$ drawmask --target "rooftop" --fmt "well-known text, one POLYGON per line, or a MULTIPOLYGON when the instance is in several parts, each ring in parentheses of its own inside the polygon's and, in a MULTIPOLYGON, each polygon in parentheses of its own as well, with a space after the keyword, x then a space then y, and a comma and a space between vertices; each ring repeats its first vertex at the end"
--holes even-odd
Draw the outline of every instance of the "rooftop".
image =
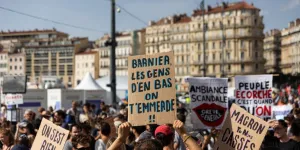
POLYGON ((98 51, 93 51, 89 49, 88 50, 81 52, 75 54, 78 55, 87 55, 96 54, 97 52, 98 51))
MULTIPOLYGON (((221 6, 214 7, 208 6, 208 9, 205 10, 205 14, 208 14, 219 13, 223 11, 223 6, 225 7, 224 10, 224 11, 228 11, 237 10, 246 9, 259 10, 261 10, 257 8, 252 4, 248 4, 247 2, 243 1, 241 2, 231 3, 227 4, 223 2, 223 5, 221 6)), ((203 11, 199 9, 196 10, 195 9, 192 15, 192 16, 196 17, 195 16, 203 15, 203 11)))
POLYGON ((16 31, 15 30, 13 31, 7 30, 9 31, 2 31, 0 32, 0 36, 12 35, 16 35, 23 34, 21 35, 27 34, 31 34, 46 33, 55 33, 67 35, 69 34, 62 32, 58 31, 54 28, 52 29, 46 29, 40 30, 38 29, 32 30, 16 31))

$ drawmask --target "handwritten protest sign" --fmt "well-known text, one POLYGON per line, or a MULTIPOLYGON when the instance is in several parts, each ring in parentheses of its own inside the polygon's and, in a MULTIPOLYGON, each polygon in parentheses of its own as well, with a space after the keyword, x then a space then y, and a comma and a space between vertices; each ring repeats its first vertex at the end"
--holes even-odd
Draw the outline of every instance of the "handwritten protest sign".
POLYGON ((288 115, 288 113, 289 115, 292 109, 293 109, 292 105, 279 105, 277 106, 273 106, 273 114, 275 119, 277 120, 284 119, 284 117, 288 115))
POLYGON ((235 93, 236 103, 240 106, 246 110, 251 114, 267 121, 268 120, 272 118, 272 108, 273 104, 272 95, 272 75, 252 75, 250 76, 236 76, 235 79, 235 86, 236 90, 235 93))
POLYGON ((67 139, 69 132, 69 131, 62 128, 54 124, 50 121, 46 119, 43 118, 42 122, 40 126, 37 134, 33 143, 32 148, 34 150, 47 150, 49 149, 62 150, 67 139))
POLYGON ((230 113, 228 113, 227 117, 218 138, 216 145, 214 146, 214 150, 259 150, 262 142, 266 134, 269 127, 268 123, 259 118, 252 115, 234 103, 230 109, 230 113))
POLYGON ((154 55, 150 55, 130 56, 128 59, 129 64, 128 73, 128 90, 128 100, 129 114, 128 118, 130 123, 135 126, 141 125, 152 124, 157 124, 172 123, 176 118, 176 95, 174 77, 175 74, 173 61, 174 59, 173 52, 168 52, 166 53, 159 53, 154 55))
POLYGON ((228 106, 227 91, 228 93, 228 79, 216 78, 188 78, 187 80, 189 83, 189 90, 191 101, 191 109, 193 110, 191 116, 194 128, 200 128, 204 129, 211 128, 215 128, 220 129, 225 119, 226 114, 228 106))

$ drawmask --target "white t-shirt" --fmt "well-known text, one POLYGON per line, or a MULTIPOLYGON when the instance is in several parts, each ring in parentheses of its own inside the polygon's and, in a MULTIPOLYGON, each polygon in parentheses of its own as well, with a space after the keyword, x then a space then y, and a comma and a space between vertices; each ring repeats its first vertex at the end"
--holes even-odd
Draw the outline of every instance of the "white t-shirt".
POLYGON ((100 139, 96 141, 95 146, 95 150, 106 150, 106 144, 102 141, 104 140, 100 139))

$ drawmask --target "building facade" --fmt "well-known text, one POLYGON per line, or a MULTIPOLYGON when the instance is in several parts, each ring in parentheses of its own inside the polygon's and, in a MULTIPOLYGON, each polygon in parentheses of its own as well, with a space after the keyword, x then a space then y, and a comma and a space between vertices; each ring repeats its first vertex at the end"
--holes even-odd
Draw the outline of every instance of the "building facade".
POLYGON ((264 45, 264 57, 266 61, 265 66, 266 73, 279 73, 281 72, 280 68, 281 56, 281 31, 277 29, 273 29, 266 33, 265 32, 264 45))
POLYGON ((156 22, 151 22, 149 27, 146 28, 146 53, 150 54, 172 50, 175 56, 175 70, 178 88, 179 91, 187 91, 187 86, 181 85, 185 76, 202 76, 204 67, 203 62, 204 57, 206 58, 206 76, 215 77, 220 77, 223 75, 231 78, 236 75, 257 74, 264 73, 263 42, 264 37, 263 32, 264 26, 263 21, 263 17, 259 15, 260 10, 253 5, 243 2, 238 2, 236 3, 223 3, 222 6, 213 7, 209 6, 204 12, 201 10, 195 10, 190 18, 184 14, 164 18, 156 22), (205 18, 205 46, 206 52, 204 56, 203 51, 203 25, 203 14, 205 18))
POLYGON ((9 64, 8 62, 8 74, 11 75, 16 75, 14 76, 20 75, 24 76, 25 75, 26 65, 25 66, 26 60, 25 53, 17 52, 15 53, 9 53, 8 56, 9 59, 8 60, 9 64))
POLYGON ((43 76, 55 76, 61 79, 63 84, 67 87, 73 87, 74 75, 74 68, 75 70, 74 63, 75 54, 87 48, 89 44, 87 38, 74 38, 70 39, 66 38, 58 38, 56 39, 39 39, 33 40, 25 45, 23 51, 26 56, 26 74, 28 77, 28 81, 40 83, 43 76))
POLYGON ((281 63, 280 67, 282 71, 283 75, 284 74, 298 75, 300 72, 300 19, 296 19, 295 21, 290 22, 288 28, 283 29, 281 32, 281 63))
POLYGON ((8 74, 8 58, 9 60, 8 56, 8 52, 6 51, 1 51, 0 54, 0 77, 4 77, 3 76, 8 74))
POLYGON ((99 51, 97 50, 86 50, 86 51, 78 53, 75 56, 75 77, 74 75, 75 86, 79 84, 80 82, 88 72, 91 73, 92 77, 96 80, 99 76, 99 51))
MULTIPOLYGON (((115 53, 116 53, 116 75, 119 76, 124 76, 128 75, 128 56, 145 54, 144 42, 145 30, 138 30, 134 31, 128 32, 123 32, 117 33, 116 37, 117 45, 115 53)), ((101 77, 110 75, 110 50, 112 49, 104 44, 110 39, 109 35, 105 35, 95 42, 98 47, 97 49, 99 52, 99 63, 100 67, 99 72, 99 76, 101 77)))

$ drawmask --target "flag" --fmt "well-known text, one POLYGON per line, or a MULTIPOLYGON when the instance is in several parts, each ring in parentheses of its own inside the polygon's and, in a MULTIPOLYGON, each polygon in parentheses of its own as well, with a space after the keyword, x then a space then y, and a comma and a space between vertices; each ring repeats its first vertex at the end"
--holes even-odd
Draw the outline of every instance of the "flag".
POLYGON ((202 0, 200 4, 200 8, 201 10, 205 10, 205 7, 204 0, 202 0))

